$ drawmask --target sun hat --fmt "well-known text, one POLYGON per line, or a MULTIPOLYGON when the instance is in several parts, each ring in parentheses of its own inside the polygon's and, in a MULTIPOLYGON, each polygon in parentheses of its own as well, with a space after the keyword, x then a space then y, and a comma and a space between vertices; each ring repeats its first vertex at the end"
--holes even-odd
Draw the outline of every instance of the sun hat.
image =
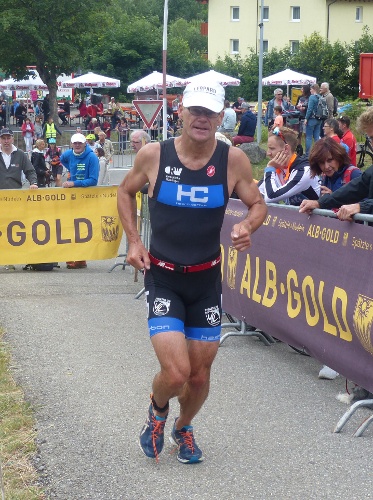
POLYGON ((84 135, 79 133, 75 133, 77 134, 73 134, 71 138, 71 143, 77 143, 75 142, 85 143, 86 141, 86 139, 84 135))
POLYGON ((183 93, 183 107, 200 106, 217 113, 221 112, 224 108, 225 92, 224 87, 219 83, 215 81, 207 81, 205 79, 197 80, 187 85, 183 93))

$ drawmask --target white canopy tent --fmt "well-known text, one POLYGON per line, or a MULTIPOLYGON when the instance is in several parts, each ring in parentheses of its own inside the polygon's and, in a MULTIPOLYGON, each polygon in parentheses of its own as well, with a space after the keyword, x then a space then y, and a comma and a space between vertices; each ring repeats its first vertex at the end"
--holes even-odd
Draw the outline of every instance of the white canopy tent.
POLYGON ((269 76, 262 79, 262 85, 269 86, 287 86, 287 95, 289 92, 289 86, 294 85, 304 85, 316 83, 317 79, 315 77, 307 75, 294 71, 290 69, 285 69, 285 70, 269 76))
MULTIPOLYGON (((163 74, 154 70, 152 73, 133 83, 127 87, 127 93, 145 92, 152 89, 156 89, 157 91, 162 90, 163 80, 163 74)), ((179 87, 184 86, 182 77, 180 78, 166 74, 166 88, 179 87)))
POLYGON ((35 70, 30 70, 30 74, 27 78, 18 81, 12 78, 6 80, 0 81, 0 90, 48 90, 48 88, 41 79, 37 71, 35 70))
POLYGON ((92 72, 88 72, 88 73, 72 79, 70 80, 64 81, 61 85, 62 88, 90 88, 93 93, 93 88, 116 88, 120 87, 120 80, 96 74, 92 72))
POLYGON ((216 81, 220 83, 223 87, 230 86, 239 86, 241 82, 240 83, 240 79, 229 76, 214 70, 209 70, 209 71, 202 73, 196 75, 185 79, 184 82, 184 86, 196 80, 206 79, 208 81, 216 81))

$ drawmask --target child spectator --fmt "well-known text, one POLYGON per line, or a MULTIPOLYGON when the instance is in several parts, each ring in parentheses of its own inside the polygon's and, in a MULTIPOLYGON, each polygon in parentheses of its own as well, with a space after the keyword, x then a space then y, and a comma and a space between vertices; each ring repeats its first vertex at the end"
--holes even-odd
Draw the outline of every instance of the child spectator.
POLYGON ((281 128, 283 126, 282 107, 280 106, 276 106, 274 107, 274 111, 275 117, 274 122, 271 128, 271 130, 273 130, 277 127, 281 128))

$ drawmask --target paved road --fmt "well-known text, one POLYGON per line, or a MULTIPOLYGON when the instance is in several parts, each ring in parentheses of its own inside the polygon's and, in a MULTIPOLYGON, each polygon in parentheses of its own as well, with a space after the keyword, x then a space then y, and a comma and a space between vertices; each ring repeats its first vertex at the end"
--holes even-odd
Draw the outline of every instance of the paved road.
MULTIPOLYGON (((210 398, 195 420, 196 437, 206 456, 205 463, 191 466, 178 463, 167 442, 159 464, 145 457, 138 448, 137 437, 146 415, 151 379, 157 367, 146 330, 144 298, 135 301, 134 296, 142 283, 134 283, 132 270, 119 268, 107 273, 112 261, 90 262, 86 270, 67 270, 65 266, 50 273, 24 272, 18 266, 15 272, 0 270, 1 291, 0 324, 5 327, 14 357, 14 373, 35 409, 40 450, 38 465, 42 470, 50 498, 62 500, 116 500, 253 499, 350 500, 373 499, 371 476, 373 428, 361 438, 351 438, 352 431, 369 411, 361 411, 340 435, 333 434, 332 429, 347 407, 335 400, 336 393, 344 390, 344 379, 329 382, 317 380, 319 362, 299 355, 282 343, 267 347, 255 338, 229 338, 220 349, 213 370, 210 398)), ((170 423, 178 413, 174 401, 171 405, 170 423)))

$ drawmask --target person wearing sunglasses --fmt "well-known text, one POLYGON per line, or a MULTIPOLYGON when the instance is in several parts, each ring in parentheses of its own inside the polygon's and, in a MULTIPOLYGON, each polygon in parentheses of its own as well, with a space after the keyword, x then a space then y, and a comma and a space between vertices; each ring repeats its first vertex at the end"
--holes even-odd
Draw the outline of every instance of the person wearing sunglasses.
POLYGON ((286 127, 276 128, 269 134, 267 148, 267 155, 269 161, 264 171, 264 178, 259 184, 260 191, 263 196, 266 203, 275 203, 283 201, 290 205, 299 205, 305 199, 318 200, 320 193, 320 186, 317 179, 311 177, 309 161, 306 156, 298 157, 296 153, 298 142, 297 132, 286 127))
POLYGON ((283 112, 289 110, 291 106, 286 96, 284 97, 282 89, 278 88, 274 91, 274 98, 268 102, 268 104, 264 120, 266 127, 271 128, 274 122, 275 116, 274 108, 277 106, 281 107, 283 112))
POLYGON ((244 152, 215 138, 218 126, 222 123, 225 94, 224 88, 217 82, 199 78, 185 87, 180 113, 183 123, 182 134, 174 139, 148 144, 137 153, 134 166, 124 179, 118 190, 118 210, 128 240, 127 263, 145 271, 145 284, 150 338, 160 365, 160 370, 153 379, 151 398, 146 420, 139 438, 140 447, 146 456, 157 460, 164 443, 164 430, 169 410, 169 400, 178 397, 179 406, 171 425, 171 440, 177 447, 177 460, 184 464, 199 463, 205 458, 194 437, 192 422, 208 396, 211 366, 218 350, 221 328, 221 288, 220 233, 228 200, 234 190, 249 210, 246 216, 234 225, 231 232, 232 246, 236 251, 246 251, 251 245, 251 235, 263 222, 268 211, 253 179, 250 161, 244 152), (136 193, 149 181, 148 192, 150 217, 152 232, 149 250, 144 247, 136 226, 136 193))

